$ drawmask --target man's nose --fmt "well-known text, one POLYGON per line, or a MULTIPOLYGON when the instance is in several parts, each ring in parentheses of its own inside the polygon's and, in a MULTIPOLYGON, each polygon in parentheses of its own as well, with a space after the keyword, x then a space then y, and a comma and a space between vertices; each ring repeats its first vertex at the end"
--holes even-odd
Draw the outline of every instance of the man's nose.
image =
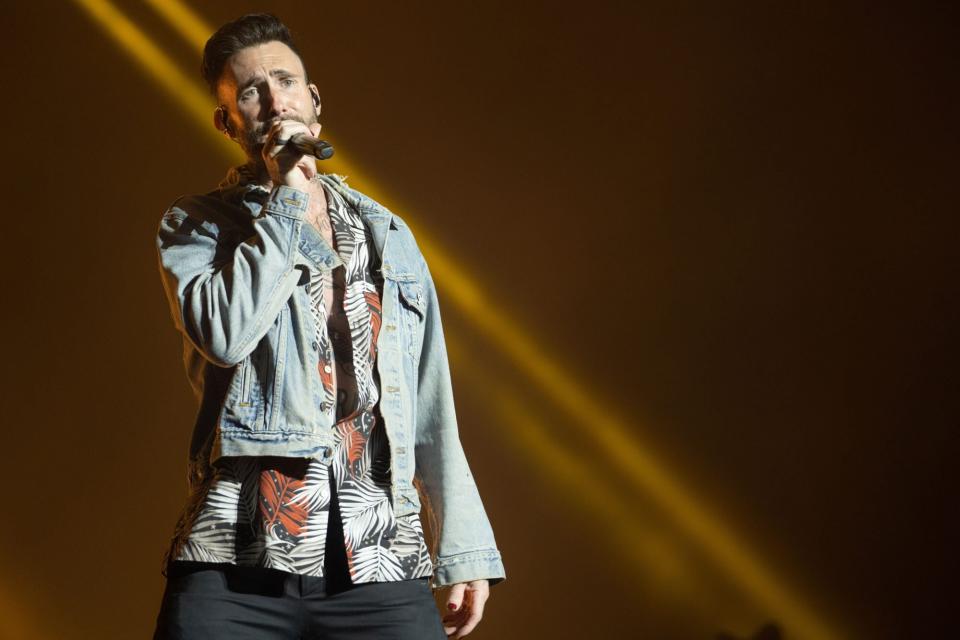
POLYGON ((279 116, 280 117, 284 116, 289 110, 281 93, 274 91, 271 89, 266 89, 263 94, 265 103, 271 117, 279 116))

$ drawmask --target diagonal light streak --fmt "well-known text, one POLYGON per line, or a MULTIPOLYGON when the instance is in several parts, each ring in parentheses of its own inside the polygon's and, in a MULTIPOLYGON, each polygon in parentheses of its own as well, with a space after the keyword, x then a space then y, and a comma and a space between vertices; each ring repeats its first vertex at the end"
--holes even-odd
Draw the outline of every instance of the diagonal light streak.
MULTIPOLYGON (((633 516, 631 508, 596 480, 596 476, 582 460, 557 444, 556 434, 529 412, 529 400, 522 399, 507 386, 497 384, 497 377, 468 369, 464 371, 497 400, 489 404, 496 408, 502 422, 509 423, 510 441, 522 446, 527 454, 539 460, 542 466, 551 470, 552 479, 578 498, 584 507, 607 519, 609 530, 627 546, 618 548, 617 553, 624 553, 647 571, 651 569, 675 592, 694 593, 696 587, 678 557, 679 551, 670 541, 659 538, 633 516)), ((625 455, 639 457, 646 466, 643 471, 644 486, 662 509, 668 510, 687 538, 706 552, 718 566, 734 579, 764 612, 775 615, 783 625, 790 637, 818 640, 831 640, 844 637, 824 622, 785 588, 781 586, 751 553, 673 483, 663 469, 648 455, 639 450, 625 455)), ((584 423, 588 428, 600 430, 611 446, 637 447, 633 442, 617 442, 605 424, 595 416, 584 423)), ((464 353, 462 345, 448 337, 448 346, 459 361, 476 361, 476 356, 464 353)), ((700 594, 693 598, 705 611, 708 594, 700 594)))
MULTIPOLYGON (((144 68, 171 96, 175 97, 191 116, 189 119, 199 125, 206 125, 210 120, 214 106, 198 84, 185 76, 174 62, 162 51, 135 25, 116 9, 112 3, 102 0, 75 0, 121 47, 133 54, 132 58, 144 68)), ((233 158, 237 157, 237 146, 222 136, 217 136, 216 142, 218 149, 233 158)), ((203 127, 205 131, 212 132, 216 131, 211 125, 203 127)))
POLYGON ((206 42, 214 30, 209 27, 189 6, 178 0, 146 0, 147 4, 168 21, 175 30, 189 43, 198 50, 202 52, 206 42))
MULTIPOLYGON (((471 275, 423 229, 415 228, 418 242, 445 297, 459 307, 463 314, 553 401, 567 412, 594 437, 609 458, 628 479, 647 492, 670 514, 683 532, 709 552, 713 559, 759 602, 767 604, 804 637, 826 639, 838 637, 814 613, 777 581, 767 569, 713 516, 647 452, 652 449, 631 432, 626 421, 611 414, 610 407, 596 402, 570 374, 503 314, 471 275)), ((194 120, 204 124, 209 120, 213 105, 197 82, 188 78, 140 31, 105 0, 75 0, 173 96, 178 99, 194 120)), ((194 46, 201 49, 211 29, 187 6, 178 0, 149 0, 150 4, 194 46)), ((324 162, 347 175, 360 175, 338 150, 333 159, 324 162)), ((237 157, 236 146, 207 125, 203 129, 215 135, 218 147, 237 157)), ((364 178, 365 192, 380 203, 388 200, 381 191, 364 178)))
POLYGON ((29 638, 33 640, 45 640, 52 636, 41 628, 39 621, 44 618, 38 611, 20 598, 24 593, 22 585, 8 586, 8 580, 0 580, 0 638, 29 638))

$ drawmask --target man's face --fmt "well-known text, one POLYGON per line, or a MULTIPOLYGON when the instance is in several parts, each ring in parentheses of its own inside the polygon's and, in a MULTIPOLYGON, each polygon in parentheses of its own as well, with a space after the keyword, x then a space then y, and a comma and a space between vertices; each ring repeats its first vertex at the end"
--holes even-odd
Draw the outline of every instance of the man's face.
POLYGON ((219 103, 226 106, 233 134, 249 158, 255 162, 262 163, 261 153, 266 133, 274 119, 299 121, 308 125, 317 122, 317 114, 310 88, 316 89, 315 85, 307 84, 305 70, 299 56, 279 40, 245 48, 233 55, 227 62, 218 86, 219 103))

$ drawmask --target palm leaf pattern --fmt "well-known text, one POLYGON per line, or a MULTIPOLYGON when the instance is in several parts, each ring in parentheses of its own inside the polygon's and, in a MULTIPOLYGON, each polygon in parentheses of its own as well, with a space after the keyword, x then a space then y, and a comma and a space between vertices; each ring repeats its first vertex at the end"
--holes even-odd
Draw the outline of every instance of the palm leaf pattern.
POLYGON ((335 442, 332 460, 249 457, 222 457, 203 483, 194 486, 192 500, 201 507, 181 516, 182 539, 172 547, 171 559, 222 562, 273 568, 304 575, 322 576, 333 485, 337 495, 349 570, 354 583, 394 581, 429 576, 434 571, 418 513, 396 518, 391 505, 389 444, 379 409, 379 378, 376 371, 376 343, 382 321, 381 304, 382 281, 371 266, 372 239, 361 217, 334 191, 324 186, 337 250, 344 264, 343 273, 311 271, 309 287, 320 355, 318 373, 322 385, 321 410, 331 423, 335 442), (348 325, 350 341, 331 339, 331 330, 348 325), (342 314, 336 314, 337 298, 332 292, 342 276, 342 314))

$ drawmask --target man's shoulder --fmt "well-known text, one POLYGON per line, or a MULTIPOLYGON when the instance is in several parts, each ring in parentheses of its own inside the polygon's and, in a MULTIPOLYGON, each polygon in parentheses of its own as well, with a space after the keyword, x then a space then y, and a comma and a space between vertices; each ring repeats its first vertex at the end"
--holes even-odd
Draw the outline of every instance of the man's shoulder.
POLYGON ((323 173, 319 176, 330 186, 334 188, 352 205, 363 215, 370 217, 382 217, 396 221, 397 226, 407 227, 406 221, 399 215, 366 193, 349 185, 347 181, 348 176, 332 173, 323 173))
POLYGON ((338 174, 325 173, 320 176, 327 184, 338 191, 359 213, 366 220, 392 229, 398 242, 392 241, 392 245, 400 251, 393 256, 409 264, 417 264, 421 270, 424 265, 424 259, 417 240, 411 228, 403 217, 369 195, 347 184, 346 177, 338 174))

